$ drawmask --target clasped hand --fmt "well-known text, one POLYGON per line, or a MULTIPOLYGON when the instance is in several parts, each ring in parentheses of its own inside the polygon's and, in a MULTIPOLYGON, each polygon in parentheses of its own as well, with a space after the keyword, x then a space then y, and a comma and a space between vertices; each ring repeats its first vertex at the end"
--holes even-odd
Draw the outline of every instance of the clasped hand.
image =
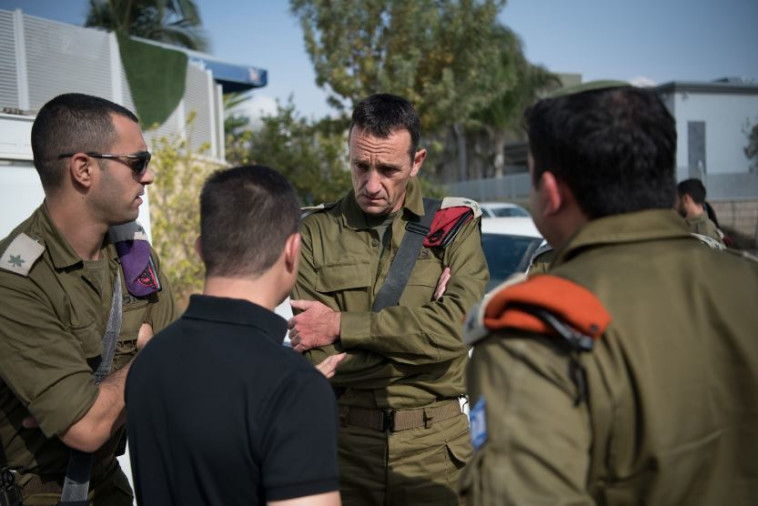
POLYGON ((304 300, 291 300, 292 309, 302 310, 302 312, 291 318, 288 322, 289 335, 292 346, 295 351, 302 353, 316 347, 332 344, 339 339, 340 329, 340 313, 329 308, 321 302, 304 300))

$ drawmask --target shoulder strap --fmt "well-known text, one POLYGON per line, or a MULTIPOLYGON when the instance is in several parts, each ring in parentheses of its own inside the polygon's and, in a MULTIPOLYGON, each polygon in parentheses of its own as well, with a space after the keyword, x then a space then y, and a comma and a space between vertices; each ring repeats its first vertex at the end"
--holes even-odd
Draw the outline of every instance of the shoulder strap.
POLYGON ((122 317, 122 292, 121 277, 118 271, 115 277, 114 288, 111 307, 106 329, 102 339, 103 347, 100 364, 94 374, 95 378, 95 383, 99 385, 100 383, 110 372, 115 353, 116 343, 120 332, 122 317))
MULTIPOLYGON (((73 449, 71 448, 63 485, 59 506, 87 506, 90 477, 93 458, 92 454, 73 449)), ((122 294, 121 275, 117 272, 115 279, 112 301, 109 317, 103 339, 103 349, 98 367, 94 374, 96 385, 100 383, 110 372, 115 352, 117 339, 120 332, 122 317, 122 294)))
POLYGON ((425 238, 429 232, 432 221, 441 203, 438 199, 431 199, 423 198, 425 215, 408 222, 406 226, 406 232, 390 267, 389 272, 373 304, 372 312, 377 312, 384 308, 396 305, 406 285, 419 254, 425 238))

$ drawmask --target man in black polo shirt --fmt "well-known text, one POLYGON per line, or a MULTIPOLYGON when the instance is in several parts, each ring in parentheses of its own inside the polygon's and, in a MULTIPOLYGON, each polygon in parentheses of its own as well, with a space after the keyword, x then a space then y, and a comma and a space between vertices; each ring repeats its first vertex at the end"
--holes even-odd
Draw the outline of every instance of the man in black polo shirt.
POLYGON ((176 322, 154 337, 134 361, 126 385, 127 422, 137 498, 140 505, 308 505, 331 506, 340 504, 337 459, 337 414, 333 391, 324 376, 297 353, 281 345, 287 329, 286 321, 272 312, 291 290, 297 275, 300 246, 298 201, 290 184, 279 173, 262 166, 247 166, 216 172, 207 180, 201 194, 201 235, 196 245, 206 267, 204 295, 193 295, 186 313, 176 322))

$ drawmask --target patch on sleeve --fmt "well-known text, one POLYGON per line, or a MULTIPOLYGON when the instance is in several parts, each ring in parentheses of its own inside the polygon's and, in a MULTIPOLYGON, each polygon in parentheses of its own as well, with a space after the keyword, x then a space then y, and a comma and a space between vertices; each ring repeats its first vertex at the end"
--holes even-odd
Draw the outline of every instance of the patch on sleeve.
POLYGON ((0 259, 0 268, 27 277, 36 260, 42 255, 45 249, 44 245, 40 244, 25 233, 21 233, 11 242, 3 253, 0 259))
POLYGON ((487 437, 486 410, 486 402, 483 396, 478 399, 475 405, 471 410, 469 414, 470 422, 470 435, 473 448, 476 452, 486 441, 487 437))

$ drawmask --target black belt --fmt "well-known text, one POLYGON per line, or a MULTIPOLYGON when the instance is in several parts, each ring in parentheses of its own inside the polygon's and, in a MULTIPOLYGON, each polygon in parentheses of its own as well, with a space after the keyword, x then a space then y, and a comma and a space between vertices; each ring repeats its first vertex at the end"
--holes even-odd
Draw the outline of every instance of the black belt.
POLYGON ((459 401, 455 399, 436 406, 403 410, 381 409, 373 409, 345 406, 340 406, 340 417, 342 422, 346 424, 370 429, 382 432, 397 432, 422 427, 430 427, 433 423, 443 421, 454 417, 462 413, 459 401))

